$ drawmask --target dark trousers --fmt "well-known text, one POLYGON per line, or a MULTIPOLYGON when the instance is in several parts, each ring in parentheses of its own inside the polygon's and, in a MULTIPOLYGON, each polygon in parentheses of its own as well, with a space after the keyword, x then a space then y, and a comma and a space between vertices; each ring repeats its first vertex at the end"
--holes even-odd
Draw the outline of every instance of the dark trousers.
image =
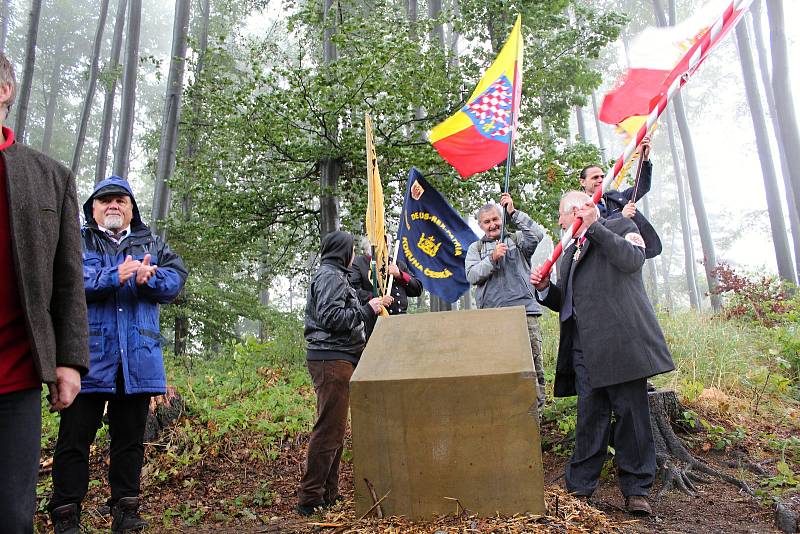
POLYGON ((71 407, 62 411, 58 438, 55 450, 52 475, 53 481, 53 495, 49 507, 51 511, 60 506, 73 503, 80 505, 88 490, 89 476, 89 449, 101 424, 105 406, 108 402, 108 417, 110 440, 110 462, 108 478, 111 489, 110 506, 125 497, 138 497, 140 489, 140 477, 144 459, 144 433, 149 407, 150 395, 99 394, 78 394, 71 407))
POLYGON ((307 362, 317 397, 317 420, 312 431, 308 446, 306 470, 301 480, 298 494, 300 506, 317 506, 326 501, 333 501, 338 494, 339 468, 347 422, 349 403, 349 381, 355 368, 351 362, 341 360, 311 361, 307 362))
POLYGON ((591 495, 597 487, 602 468, 605 462, 611 429, 612 411, 615 417, 614 432, 615 459, 621 491, 624 496, 647 496, 655 478, 656 464, 655 447, 651 428, 646 378, 600 388, 591 388, 588 371, 576 329, 572 352, 578 398, 575 448, 566 471, 567 490, 578 495, 591 495))
POLYGON ((29 389, 0 395, 0 463, 0 534, 24 534, 33 533, 33 520, 36 507, 36 486, 38 479, 40 456, 41 422, 41 389, 29 389))

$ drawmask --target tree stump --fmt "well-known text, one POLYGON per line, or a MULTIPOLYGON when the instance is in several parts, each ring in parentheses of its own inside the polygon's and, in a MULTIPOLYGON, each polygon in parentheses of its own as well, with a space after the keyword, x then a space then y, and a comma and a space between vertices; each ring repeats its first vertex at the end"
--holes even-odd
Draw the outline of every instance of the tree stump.
POLYGON ((146 424, 144 439, 145 442, 152 442, 157 441, 162 432, 180 418, 184 411, 186 405, 174 386, 168 386, 166 394, 151 398, 150 407, 146 424))
POLYGON ((670 390, 654 390, 648 394, 651 419, 651 426, 655 442, 658 473, 661 481, 661 487, 655 498, 657 498, 674 488, 694 497, 697 491, 696 483, 712 483, 711 479, 702 475, 708 475, 732 484, 753 497, 754 493, 745 482, 713 468, 693 455, 683 444, 673 430, 673 426, 681 426, 681 421, 684 410, 679 401, 675 392, 670 390))

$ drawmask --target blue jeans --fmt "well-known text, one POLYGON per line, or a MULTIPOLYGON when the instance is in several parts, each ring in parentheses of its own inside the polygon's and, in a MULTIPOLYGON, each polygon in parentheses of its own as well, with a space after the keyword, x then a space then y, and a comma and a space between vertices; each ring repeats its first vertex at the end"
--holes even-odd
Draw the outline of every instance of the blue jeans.
POLYGON ((36 486, 38 479, 40 456, 41 426, 41 389, 28 389, 0 395, 0 483, 0 534, 28 534, 33 532, 33 520, 36 507, 36 486))

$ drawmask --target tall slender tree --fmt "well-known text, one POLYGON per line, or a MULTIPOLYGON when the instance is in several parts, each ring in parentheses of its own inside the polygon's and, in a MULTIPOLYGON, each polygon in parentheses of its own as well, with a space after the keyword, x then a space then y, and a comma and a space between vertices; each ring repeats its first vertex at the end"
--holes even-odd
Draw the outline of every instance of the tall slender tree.
POLYGON ((186 59, 187 39, 191 0, 176 0, 175 7, 172 50, 165 99, 161 140, 158 158, 152 214, 152 222, 154 230, 164 238, 165 230, 163 221, 168 215, 170 200, 170 193, 168 182, 172 175, 175 165, 178 136, 178 127, 180 116, 181 100, 186 59))
MULTIPOLYGON (((714 271, 717 267, 716 254, 703 197, 699 170, 690 130, 681 93, 673 99, 673 105, 682 143, 686 165, 690 192, 698 226, 704 258, 704 265, 712 310, 718 313, 721 309, 721 297, 716 293, 717 281, 714 271)), ((657 21, 660 26, 668 25, 660 0, 653 0, 654 11, 657 21)), ((676 17, 674 0, 669 0, 670 25, 674 25, 676 17)))
POLYGON ((574 108, 577 126, 578 132, 578 137, 581 142, 587 142, 586 128, 584 116, 582 107, 577 104, 574 108))
POLYGON ((780 157, 781 173, 786 194, 786 199, 790 224, 794 256, 795 271, 800 278, 800 208, 795 202, 795 197, 791 180, 791 174, 782 137, 771 79, 770 64, 767 54, 767 49, 762 27, 762 0, 755 0, 751 5, 750 9, 752 17, 747 19, 748 24, 753 27, 758 57, 759 69, 762 85, 766 98, 775 140, 780 157))
POLYGON ((111 135, 114 118, 114 104, 118 75, 119 61, 121 52, 124 29, 127 0, 118 0, 110 59, 105 69, 108 78, 105 82, 105 95, 102 116, 102 123, 99 137, 97 158, 95 174, 95 183, 102 181, 106 176, 106 172, 111 135))
POLYGON ((758 90, 757 81, 751 49, 751 43, 746 24, 741 23, 736 26, 736 42, 739 54, 747 99, 755 133, 756 143, 762 170, 762 175, 766 196, 769 217, 779 276, 783 279, 793 283, 797 281, 793 265, 787 237, 779 188, 761 98, 758 90))
MULTIPOLYGON (((341 162, 334 154, 330 153, 320 159, 319 163, 320 173, 320 209, 321 237, 339 229, 339 201, 337 189, 341 170, 341 162)), ((337 59, 336 45, 333 39, 336 29, 336 19, 335 8, 333 0, 322 0, 323 6, 323 67, 331 66, 337 59)), ((327 121, 326 127, 334 139, 338 138, 338 122, 333 119, 327 121)), ((328 145, 328 151, 333 153, 333 147, 328 145)))
POLYGON ((42 0, 32 0, 30 13, 29 13, 25 60, 22 81, 18 94, 17 101, 17 112, 14 127, 17 139, 21 141, 25 140, 25 132, 27 120, 28 108, 33 80, 34 69, 36 58, 36 45, 42 5, 42 0))
MULTIPOLYGON (((200 8, 200 18, 197 57, 194 74, 194 82, 199 83, 202 77, 208 45, 208 37, 210 18, 210 0, 202 0, 200 8)), ((187 341, 189 334, 189 320, 182 305, 180 310, 176 315, 174 323, 174 338, 175 354, 180 355, 185 354, 187 349, 187 341)), ((265 307, 269 302, 269 282, 264 280, 268 271, 266 263, 266 253, 261 261, 261 283, 260 302, 265 307)), ((194 160, 198 146, 198 131, 194 128, 189 128, 187 132, 188 138, 187 142, 186 159, 190 162, 194 160)), ((189 221, 191 216, 191 197, 188 184, 184 183, 184 192, 181 204, 182 217, 184 221, 189 221)), ((266 338, 264 321, 259 321, 259 339, 263 342, 266 338)), ((197 117, 199 110, 198 100, 195 99, 191 107, 191 116, 197 117)), ((186 298, 186 287, 176 303, 183 305, 186 298)))
POLYGON ((57 37, 57 44, 54 48, 53 61, 47 93, 45 95, 46 101, 44 123, 44 129, 42 138, 41 151, 47 154, 50 153, 53 130, 53 126, 58 102, 58 98, 61 93, 60 89, 62 81, 62 71, 64 55, 62 52, 64 41, 64 35, 62 34, 57 37))
POLYGON ((797 119, 794 107, 790 78, 787 46, 784 25, 784 19, 783 0, 767 0, 767 8, 770 31, 770 47, 772 59, 772 84, 781 136, 785 149, 790 177, 792 192, 796 209, 800 209, 800 133, 798 129, 797 119))
POLYGON ((667 112, 666 119, 671 155, 677 188, 680 222, 684 253, 684 269, 691 309, 701 310, 701 301, 697 283, 691 225, 684 180, 681 170, 680 160, 675 141, 676 135, 672 116, 667 112))
POLYGON ((598 146, 600 150, 601 158, 604 167, 607 163, 607 154, 599 116, 596 95, 595 91, 592 91, 591 96, 593 114, 598 140, 598 146))
POLYGON ((121 101, 119 133, 115 150, 113 170, 114 175, 126 177, 128 172, 131 146, 132 142, 136 105, 136 91, 139 57, 139 46, 142 0, 130 0, 128 15, 128 28, 126 42, 125 68, 121 101))
POLYGON ((99 58, 103 39, 104 29, 107 17, 109 4, 109 0, 101 0, 97 29, 96 29, 91 61, 90 59, 88 86, 84 101, 78 128, 77 136, 72 158, 71 167, 73 174, 77 175, 80 165, 80 161, 92 106, 96 89, 99 70, 99 58))
POLYGON ((11 13, 10 0, 2 0, 0 3, 0 16, 2 19, 0 22, 0 53, 5 53, 6 44, 8 39, 10 17, 11 13))

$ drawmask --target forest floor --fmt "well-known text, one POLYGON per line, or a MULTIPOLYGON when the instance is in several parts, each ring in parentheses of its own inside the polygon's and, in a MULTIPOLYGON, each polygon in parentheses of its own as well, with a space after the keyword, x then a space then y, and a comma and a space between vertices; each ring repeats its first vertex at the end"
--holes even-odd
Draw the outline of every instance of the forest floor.
MULTIPOLYGON (((654 379, 658 387, 676 390, 685 410, 679 425, 690 430, 678 434, 693 454, 715 468, 742 479, 754 490, 755 498, 722 481, 700 485, 694 498, 674 491, 652 500, 654 516, 638 520, 625 513, 610 461, 591 505, 572 498, 563 490, 563 468, 571 452, 575 420, 575 399, 558 399, 548 403, 543 414, 542 439, 546 515, 481 518, 455 513, 424 523, 412 523, 400 518, 357 518, 353 502, 352 455, 348 443, 343 456, 341 490, 345 499, 322 515, 306 519, 296 514, 296 491, 303 466, 308 435, 315 419, 315 397, 305 364, 301 324, 295 317, 275 317, 271 325, 272 338, 262 345, 251 339, 224 347, 219 354, 166 359, 169 380, 186 401, 185 412, 152 443, 147 443, 142 479, 141 512, 150 522, 149 533, 305 532, 338 533, 449 533, 594 532, 775 533, 775 501, 800 513, 800 395, 796 376, 776 359, 763 329, 686 313, 660 318, 676 362, 677 371, 654 379), (747 468, 758 463, 758 474, 747 468)), ((109 443, 106 425, 100 429, 91 454, 89 492, 83 503, 82 524, 85 532, 109 532, 111 520, 105 505, 110 493, 107 481, 109 443)), ((38 488, 37 532, 53 532, 46 510, 53 487, 49 468, 42 468, 38 488)), ((557 316, 543 320, 545 366, 548 384, 552 384, 557 338, 557 316)), ((42 459, 44 467, 52 457, 58 426, 57 415, 44 413, 42 459)))
MULTIPOLYGON (((296 438, 279 444, 272 458, 253 453, 258 447, 260 436, 240 434, 237 438, 210 450, 197 461, 183 467, 178 475, 159 481, 154 466, 170 464, 162 447, 149 444, 143 482, 143 514, 152 523, 146 532, 329 532, 333 533, 412 532, 585 532, 766 533, 775 532, 774 509, 767 498, 756 499, 723 482, 702 486, 697 496, 692 497, 673 491, 653 501, 653 517, 638 520, 625 513, 613 473, 605 475, 590 505, 575 500, 564 492, 562 472, 567 459, 565 451, 548 451, 543 455, 547 516, 478 519, 467 512, 424 523, 411 523, 401 518, 357 520, 353 503, 352 463, 347 453, 341 474, 343 501, 322 515, 306 519, 295 514, 296 492, 305 453, 307 434, 303 433, 296 438)), ((93 452, 90 493, 84 503, 83 524, 88 532, 109 531, 110 519, 104 506, 109 494, 105 479, 108 457, 107 444, 93 452)), ((758 444, 744 440, 725 451, 717 451, 707 433, 688 438, 696 452, 706 462, 735 476, 745 478, 755 487, 762 485, 756 477, 740 468, 727 467, 744 453, 749 456, 760 448, 758 444)), ((543 424, 543 444, 557 443, 562 437, 554 421, 543 424)), ((775 435, 775 426, 761 419, 762 428, 748 427, 752 434, 775 435)), ((800 512, 800 493, 784 494, 784 502, 800 512)), ((37 516, 40 533, 50 529, 46 515, 37 516)), ((765 479, 779 475, 772 464, 765 479)), ((784 439, 800 429, 786 428, 784 439)))

